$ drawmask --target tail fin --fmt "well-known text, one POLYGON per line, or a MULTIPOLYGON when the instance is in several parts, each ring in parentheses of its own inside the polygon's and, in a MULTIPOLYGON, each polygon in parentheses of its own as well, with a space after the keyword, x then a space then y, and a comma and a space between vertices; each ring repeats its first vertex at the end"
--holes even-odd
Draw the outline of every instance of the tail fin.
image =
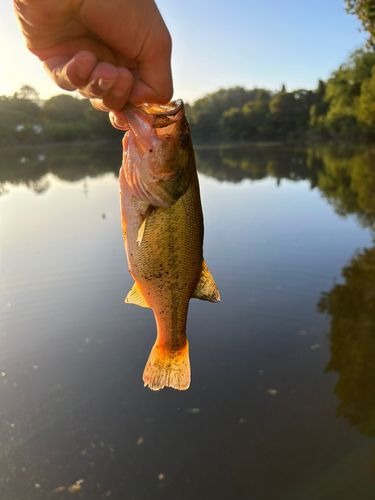
POLYGON ((159 390, 165 387, 171 387, 180 390, 185 390, 189 388, 190 384, 190 366, 188 344, 186 340, 186 345, 178 351, 172 351, 162 348, 155 343, 152 349, 143 374, 144 385, 155 391, 159 390))

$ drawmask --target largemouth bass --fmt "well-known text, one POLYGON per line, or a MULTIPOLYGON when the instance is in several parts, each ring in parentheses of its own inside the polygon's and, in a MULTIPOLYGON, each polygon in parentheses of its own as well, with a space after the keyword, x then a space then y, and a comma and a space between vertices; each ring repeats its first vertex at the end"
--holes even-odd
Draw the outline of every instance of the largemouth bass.
POLYGON ((185 114, 183 102, 179 99, 164 106, 147 104, 137 107, 127 104, 123 111, 129 126, 123 141, 123 161, 120 173, 120 193, 123 233, 129 268, 135 283, 124 302, 152 308, 157 326, 157 339, 148 359, 143 375, 144 385, 156 391, 168 386, 182 391, 190 386, 190 366, 188 344, 186 336, 186 324, 189 301, 193 298, 215 302, 220 300, 218 289, 203 259, 203 235, 204 231, 198 179, 189 127, 185 114))

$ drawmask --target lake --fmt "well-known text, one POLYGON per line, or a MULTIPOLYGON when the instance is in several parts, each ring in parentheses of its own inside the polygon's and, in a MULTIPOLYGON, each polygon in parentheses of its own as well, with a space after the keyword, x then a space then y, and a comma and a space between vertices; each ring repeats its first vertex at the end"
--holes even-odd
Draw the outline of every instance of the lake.
POLYGON ((343 145, 290 148, 283 147, 203 148, 196 149, 205 222, 204 257, 222 295, 220 304, 191 300, 187 325, 192 373, 191 387, 182 393, 168 388, 156 393, 143 387, 142 373, 157 332, 152 311, 123 303, 133 283, 126 261, 120 218, 117 174, 121 161, 121 146, 76 144, 72 145, 1 150, 0 167, 0 500, 69 499, 172 500, 373 500, 375 496, 375 216, 375 149, 343 145))

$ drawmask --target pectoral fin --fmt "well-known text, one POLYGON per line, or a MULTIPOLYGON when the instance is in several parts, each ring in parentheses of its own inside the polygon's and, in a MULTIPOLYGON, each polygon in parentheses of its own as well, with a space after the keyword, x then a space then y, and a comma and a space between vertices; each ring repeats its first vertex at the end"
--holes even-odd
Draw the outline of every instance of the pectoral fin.
POLYGON ((125 303, 129 303, 137 305, 143 307, 149 307, 149 306, 146 301, 142 294, 142 293, 137 284, 138 283, 135 283, 129 292, 126 298, 125 299, 125 303))
POLYGON ((212 276, 210 273, 204 260, 203 261, 201 274, 195 291, 192 298, 196 298, 202 300, 213 302, 215 303, 220 301, 220 295, 216 285, 212 276))
POLYGON ((156 210, 154 206, 150 205, 149 205, 145 213, 144 218, 145 216, 143 223, 142 223, 138 232, 136 242, 138 243, 138 247, 140 245, 143 239, 146 227, 146 224, 148 219, 152 212, 153 212, 156 210))
POLYGON ((147 218, 145 218, 138 232, 138 233, 136 241, 138 244, 139 246, 141 243, 144 235, 146 224, 147 218))

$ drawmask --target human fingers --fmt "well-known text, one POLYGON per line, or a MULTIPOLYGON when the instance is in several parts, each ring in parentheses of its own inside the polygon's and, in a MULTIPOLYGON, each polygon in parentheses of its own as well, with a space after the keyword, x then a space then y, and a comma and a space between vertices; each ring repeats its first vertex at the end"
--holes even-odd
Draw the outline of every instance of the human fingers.
POLYGON ((116 111, 110 112, 109 117, 111 123, 113 127, 114 127, 121 130, 128 130, 129 126, 127 121, 123 112, 119 110, 120 111, 116 111))
POLYGON ((102 99, 95 98, 91 100, 92 105, 97 109, 101 111, 108 112, 112 111, 119 110, 124 107, 124 106, 128 100, 132 87, 133 83, 133 75, 128 69, 124 68, 118 68, 118 78, 116 82, 108 94, 102 97, 102 99))
POLYGON ((88 84, 90 76, 94 70, 97 60, 94 54, 89 51, 81 51, 72 57, 65 55, 58 55, 48 58, 43 64, 44 68, 50 76, 60 88, 70 91, 85 87, 88 84))

